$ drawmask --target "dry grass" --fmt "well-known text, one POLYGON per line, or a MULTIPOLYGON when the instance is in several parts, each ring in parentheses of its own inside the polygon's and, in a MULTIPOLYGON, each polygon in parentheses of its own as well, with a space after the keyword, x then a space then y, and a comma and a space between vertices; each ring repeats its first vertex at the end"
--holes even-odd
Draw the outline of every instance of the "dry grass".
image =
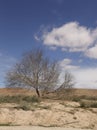
POLYGON ((19 88, 0 88, 0 95, 3 96, 1 95, 5 96, 10 95, 11 96, 15 95, 13 96, 18 95, 30 95, 28 96, 33 95, 31 96, 35 95, 35 92, 31 90, 19 88))
POLYGON ((49 99, 60 100, 67 100, 78 101, 78 102, 83 99, 90 100, 97 100, 97 90, 91 89, 73 89, 69 91, 67 91, 61 90, 63 91, 49 93, 45 95, 45 99, 49 99))
MULTIPOLYGON (((62 91, 58 92, 54 92, 50 93, 44 95, 43 98, 48 99, 54 99, 58 100, 56 99, 60 100, 58 99, 63 100, 61 99, 65 100, 63 99, 69 100, 67 99, 75 101, 80 101, 81 99, 92 100, 97 100, 97 90, 91 89, 74 89, 69 92, 62 91)), ((19 95, 32 96, 36 96, 36 94, 34 90, 23 89, 17 88, 0 88, 0 97, 3 96, 14 96, 19 95)))
POLYGON ((75 89, 75 95, 80 96, 84 95, 87 96, 93 97, 97 97, 97 89, 75 89))
MULTIPOLYGON (((0 88, 0 96, 1 94, 4 95, 8 95, 12 94, 11 95, 19 93, 22 94, 26 93, 24 94, 35 94, 35 91, 31 90, 33 91, 27 89, 17 88, 0 88)), ((97 89, 73 89, 75 93, 75 95, 79 96, 83 95, 87 95, 88 97, 88 95, 93 96, 97 96, 97 89)))

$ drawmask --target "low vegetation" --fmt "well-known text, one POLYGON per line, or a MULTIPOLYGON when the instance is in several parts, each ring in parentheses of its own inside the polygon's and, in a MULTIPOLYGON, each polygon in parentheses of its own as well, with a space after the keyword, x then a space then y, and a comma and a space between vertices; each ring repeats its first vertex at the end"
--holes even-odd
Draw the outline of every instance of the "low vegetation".
POLYGON ((83 96, 74 96, 72 97, 72 101, 79 102, 82 100, 90 100, 97 101, 97 97, 93 96, 81 95, 83 96))
MULTIPOLYGON (((47 97, 43 96, 40 98, 37 96, 33 95, 33 96, 25 94, 26 95, 18 93, 16 94, 18 95, 8 95, 8 92, 7 95, 0 95, 0 104, 5 103, 14 103, 17 105, 14 108, 18 110, 21 109, 27 111, 32 110, 30 111, 35 111, 37 109, 46 109, 50 110, 51 109, 49 105, 48 104, 46 105, 41 105, 42 101, 44 102, 45 101, 49 102, 56 101, 54 102, 58 101, 60 103, 61 101, 66 108, 68 105, 64 105, 65 102, 64 101, 77 102, 78 103, 74 103, 78 105, 75 107, 82 108, 97 108, 97 96, 87 96, 90 94, 86 95, 76 95, 76 91, 73 89, 72 91, 72 89, 67 92, 68 91, 63 91, 63 89, 59 91, 46 94, 46 96, 47 97)), ((70 107, 74 107, 71 105, 71 106, 69 105, 70 107)))
POLYGON ((95 102, 89 101, 91 102, 85 101, 81 101, 80 103, 80 107, 83 108, 97 108, 97 102, 95 102))
POLYGON ((18 106, 14 108, 18 110, 21 109, 25 111, 33 110, 32 109, 31 104, 26 103, 22 103, 18 106))
POLYGON ((5 124, 0 124, 0 126, 11 126, 11 124, 9 123, 5 124))
POLYGON ((35 96, 25 96, 21 95, 17 95, 15 96, 0 96, 0 103, 21 103, 22 102, 33 103, 38 102, 36 103, 40 102, 40 99, 35 96))

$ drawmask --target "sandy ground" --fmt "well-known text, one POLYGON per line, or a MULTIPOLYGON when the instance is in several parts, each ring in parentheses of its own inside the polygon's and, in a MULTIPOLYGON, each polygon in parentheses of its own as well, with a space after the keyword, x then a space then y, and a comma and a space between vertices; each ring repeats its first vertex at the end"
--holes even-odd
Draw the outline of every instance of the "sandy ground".
POLYGON ((62 128, 58 127, 60 128, 54 127, 48 127, 50 128, 42 127, 38 127, 24 126, 19 126, 21 127, 15 126, 17 127, 0 127, 0 130, 91 130, 89 129, 80 129, 66 128, 62 128))
MULTIPOLYGON (((31 125, 29 126, 45 126, 45 128, 39 127, 29 127, 29 129, 26 128, 28 127, 7 127, 10 129, 6 129, 6 127, 0 127, 0 130, 32 130, 30 129, 37 130, 52 130, 56 128, 53 128, 51 127, 65 127, 59 129, 57 128, 55 129, 58 130, 62 130, 66 128, 75 128, 74 130, 87 129, 92 129, 95 128, 97 130, 97 126, 96 128, 95 127, 97 124, 97 108, 85 109, 79 108, 79 103, 75 102, 60 102, 56 101, 52 102, 49 102, 45 101, 47 102, 42 102, 39 104, 35 104, 32 106, 32 110, 26 111, 19 109, 13 108, 17 106, 14 104, 1 104, 0 107, 0 124, 20 125, 25 126, 31 125), (48 126, 49 128, 49 129, 47 128, 48 126)), ((68 129, 66 129, 66 130, 70 130, 68 129)), ((70 129, 71 130, 72 130, 74 129, 70 129)))

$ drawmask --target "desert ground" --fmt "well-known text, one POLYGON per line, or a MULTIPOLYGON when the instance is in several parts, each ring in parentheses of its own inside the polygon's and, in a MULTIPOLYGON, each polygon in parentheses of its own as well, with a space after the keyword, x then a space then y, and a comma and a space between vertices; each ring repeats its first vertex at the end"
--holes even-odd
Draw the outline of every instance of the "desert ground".
MULTIPOLYGON (((21 127, 15 126, 17 127, 0 127, 0 130, 83 130, 81 129, 69 128, 55 127, 48 128, 42 127, 28 126, 19 126, 21 127)), ((91 130, 89 129, 83 129, 86 130, 91 130)), ((96 129, 95 128, 95 130, 96 130, 96 129)))
POLYGON ((46 95, 46 97, 42 97, 39 101, 34 98, 34 102, 33 103, 33 98, 28 98, 32 95, 33 97, 34 93, 31 91, 24 90, 18 89, 1 89, 0 92, 0 130, 7 130, 7 127, 13 130, 13 127, 10 126, 17 126, 18 125, 18 130, 21 128, 21 130, 25 130, 27 128, 21 127, 19 127, 20 126, 29 126, 29 130, 33 128, 32 126, 41 126, 39 127, 35 127, 35 130, 41 129, 40 128, 44 127, 43 129, 51 130, 55 129, 52 127, 58 127, 56 130, 61 127, 61 129, 71 130, 89 129, 97 129, 96 124, 97 126, 97 90, 86 90, 82 89, 80 90, 76 90, 75 94, 73 95, 72 100, 67 98, 62 98, 63 96, 67 97, 67 95, 62 95, 62 93, 60 97, 60 94, 56 96, 54 93, 46 95), (21 100, 17 101, 20 97, 21 100), (8 97, 13 96, 10 98, 8 97), (26 97, 24 96, 25 94, 26 96, 26 97))

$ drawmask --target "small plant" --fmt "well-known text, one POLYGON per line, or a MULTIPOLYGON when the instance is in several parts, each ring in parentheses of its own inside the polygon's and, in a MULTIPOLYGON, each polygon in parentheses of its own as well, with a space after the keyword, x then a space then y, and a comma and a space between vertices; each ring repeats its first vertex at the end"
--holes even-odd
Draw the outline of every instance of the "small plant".
POLYGON ((25 105, 21 105, 23 106, 20 106, 20 109, 27 111, 30 110, 30 107, 25 105))
POLYGON ((24 98, 23 96, 23 101, 35 103, 33 102, 39 102, 40 101, 38 97, 34 96, 25 96, 24 98))
POLYGON ((81 101, 80 103, 80 107, 85 108, 97 108, 97 102, 91 102, 81 101))
POLYGON ((89 100, 93 100, 94 101, 95 100, 96 102, 97 98, 97 97, 91 96, 85 96, 85 98, 83 99, 89 100))
POLYGON ((81 100, 80 97, 74 97, 72 100, 72 101, 79 102, 81 100))
POLYGON ((81 96, 76 96, 72 97, 72 101, 78 102, 82 100, 91 100, 96 101, 97 99, 97 97, 89 96, 83 95, 81 96))
POLYGON ((93 103, 91 105, 92 108, 97 108, 97 102, 93 103))
POLYGON ((40 108, 45 109, 50 109, 50 106, 43 106, 40 108))
POLYGON ((82 108, 86 108, 87 107, 85 103, 81 101, 80 104, 81 109, 82 108))
POLYGON ((20 106, 14 107, 18 110, 21 109, 25 111, 27 111, 31 110, 31 105, 25 102, 19 105, 20 106))
POLYGON ((5 124, 0 124, 0 126, 11 126, 11 123, 7 123, 5 124))

